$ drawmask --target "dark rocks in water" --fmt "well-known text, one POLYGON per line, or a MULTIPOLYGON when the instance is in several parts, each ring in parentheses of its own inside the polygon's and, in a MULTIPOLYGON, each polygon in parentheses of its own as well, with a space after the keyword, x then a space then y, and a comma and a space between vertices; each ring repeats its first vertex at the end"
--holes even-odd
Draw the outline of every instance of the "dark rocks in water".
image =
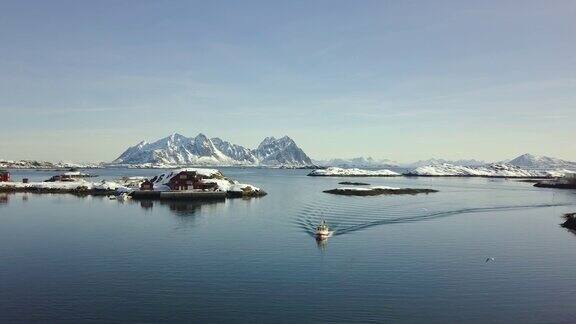
POLYGON ((253 190, 245 190, 241 191, 227 191, 227 198, 257 198, 262 197, 267 195, 266 191, 261 190, 257 191, 253 190))
POLYGON ((565 222, 560 225, 563 227, 569 229, 573 231, 576 231, 576 213, 568 213, 563 216, 565 220, 565 222))
POLYGON ((534 183, 534 187, 548 188, 565 189, 576 189, 576 182, 571 182, 551 181, 545 181, 541 182, 534 183))
POLYGON ((337 189, 326 190, 322 192, 339 195, 358 196, 367 196, 390 195, 402 195, 406 194, 413 195, 423 193, 427 194, 430 193, 438 192, 437 190, 429 189, 422 189, 408 188, 394 189, 374 188, 363 190, 359 190, 341 188, 337 189))
POLYGON ((353 182, 346 181, 342 182, 339 182, 339 184, 344 185, 350 185, 359 186, 370 185, 369 183, 357 182, 353 182))

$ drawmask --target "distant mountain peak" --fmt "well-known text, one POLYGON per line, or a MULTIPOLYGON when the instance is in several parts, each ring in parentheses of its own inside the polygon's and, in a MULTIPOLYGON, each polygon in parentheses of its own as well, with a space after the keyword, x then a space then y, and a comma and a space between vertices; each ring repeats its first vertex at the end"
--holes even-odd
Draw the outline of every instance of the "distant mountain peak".
POLYGON ((372 157, 355 157, 353 158, 337 158, 325 160, 319 160, 315 161, 315 164, 323 166, 332 166, 346 168, 368 168, 372 169, 377 168, 382 168, 386 169, 391 168, 398 168, 398 162, 388 159, 376 159, 372 157))
POLYGON ((527 169, 540 170, 564 169, 569 170, 576 170, 576 162, 568 161, 556 158, 545 156, 541 156, 528 153, 525 153, 507 162, 508 164, 518 166, 527 169))
POLYGON ((278 140, 274 137, 266 137, 259 145, 255 152, 256 157, 265 165, 311 165, 313 164, 311 160, 296 144, 289 136, 284 136, 278 140))
POLYGON ((276 142, 276 138, 271 136, 269 137, 264 138, 260 144, 259 143, 259 148, 264 146, 269 145, 272 143, 276 142))
POLYGON ((406 166, 410 167, 415 168, 422 166, 437 165, 444 165, 444 164, 464 166, 480 166, 488 164, 486 161, 471 159, 449 160, 437 158, 432 158, 427 160, 422 160, 412 163, 410 163, 406 166))
POLYGON ((312 161, 296 144, 290 137, 284 136, 279 139, 272 137, 266 137, 259 145, 257 149, 252 150, 239 145, 228 142, 217 137, 211 139, 201 132, 194 137, 189 138, 177 133, 174 133, 166 137, 151 143, 143 141, 136 145, 129 148, 116 159, 112 164, 144 164, 189 165, 259 165, 282 166, 301 166, 312 165, 312 161))

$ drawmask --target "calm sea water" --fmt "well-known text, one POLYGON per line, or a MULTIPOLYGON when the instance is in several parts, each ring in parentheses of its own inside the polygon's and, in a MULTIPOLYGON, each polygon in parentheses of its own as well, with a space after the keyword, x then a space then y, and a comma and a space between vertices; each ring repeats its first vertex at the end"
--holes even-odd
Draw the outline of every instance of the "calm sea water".
MULTIPOLYGON (((306 170, 283 170, 223 168, 225 175, 263 188, 270 194, 264 198, 248 200, 237 199, 207 204, 128 201, 123 203, 99 197, 78 198, 70 195, 17 194, 0 196, 0 322, 119 322, 175 322, 179 321, 214 322, 570 322, 576 318, 576 235, 560 227, 562 213, 576 211, 576 192, 533 188, 530 184, 501 179, 431 178, 355 178, 372 184, 439 189, 439 193, 413 196, 349 197, 324 194, 322 190, 337 187, 337 182, 351 179, 306 177, 306 170), (323 217, 336 231, 334 236, 318 245, 310 232, 323 217), (496 261, 485 263, 486 257, 494 257, 496 261)), ((106 170, 93 171, 108 179, 124 175, 154 175, 154 170, 106 170)), ((41 171, 15 171, 14 178, 45 179, 54 173, 41 171)))

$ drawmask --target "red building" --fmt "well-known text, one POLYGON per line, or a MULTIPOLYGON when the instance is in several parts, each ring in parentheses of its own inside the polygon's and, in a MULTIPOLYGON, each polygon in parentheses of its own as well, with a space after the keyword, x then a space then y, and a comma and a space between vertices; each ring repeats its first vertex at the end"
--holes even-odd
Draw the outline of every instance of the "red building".
POLYGON ((217 184, 213 183, 203 183, 202 181, 203 177, 194 171, 190 171, 184 170, 170 176, 167 184, 170 189, 175 191, 182 190, 190 190, 194 189, 199 190, 213 190, 217 188, 217 184))
POLYGON ((141 190, 154 190, 154 184, 167 186, 171 191, 192 190, 216 190, 219 186, 215 183, 205 183, 201 180, 207 178, 206 175, 198 174, 196 171, 183 169, 172 172, 161 174, 143 182, 140 187, 141 190))
POLYGON ((170 177, 168 184, 171 190, 183 190, 200 189, 201 183, 201 178, 196 172, 192 171, 182 171, 170 177))
POLYGON ((0 170, 0 182, 9 182, 11 181, 10 174, 8 171, 4 170, 0 170))

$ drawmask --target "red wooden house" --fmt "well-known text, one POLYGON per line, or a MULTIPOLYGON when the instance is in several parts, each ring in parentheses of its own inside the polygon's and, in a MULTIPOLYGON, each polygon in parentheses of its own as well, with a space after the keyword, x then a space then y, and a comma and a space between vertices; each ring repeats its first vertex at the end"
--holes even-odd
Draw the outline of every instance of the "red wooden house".
POLYGON ((0 182, 9 182, 11 181, 10 174, 8 171, 4 170, 0 170, 0 182))
POLYGON ((181 171, 170 178, 168 185, 171 190, 184 190, 199 189, 200 185, 201 178, 196 172, 190 171, 181 171))
POLYGON ((219 186, 215 183, 205 183, 201 180, 207 177, 192 170, 183 169, 172 172, 166 173, 153 177, 153 178, 142 183, 140 187, 141 190, 154 190, 154 184, 167 186, 171 191, 192 190, 216 190, 219 186))
POLYGON ((193 171, 182 171, 175 174, 169 179, 168 184, 171 190, 190 190, 194 189, 201 190, 208 190, 217 188, 217 185, 214 183, 204 183, 201 181, 203 177, 195 172, 193 171))

